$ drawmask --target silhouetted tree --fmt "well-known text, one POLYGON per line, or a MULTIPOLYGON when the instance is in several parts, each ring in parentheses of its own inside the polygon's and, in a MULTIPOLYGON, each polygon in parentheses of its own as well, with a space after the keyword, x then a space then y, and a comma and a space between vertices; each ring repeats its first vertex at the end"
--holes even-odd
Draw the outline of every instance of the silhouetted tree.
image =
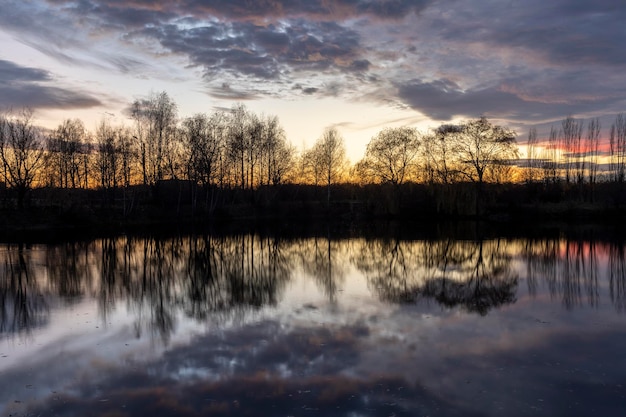
POLYGON ((244 105, 238 104, 231 109, 228 127, 227 152, 229 159, 233 164, 235 172, 237 172, 238 184, 241 189, 245 189, 247 185, 247 168, 246 163, 247 149, 249 142, 249 134, 248 123, 249 113, 244 105))
POLYGON ((563 152, 563 160, 565 171, 565 181, 569 184, 574 178, 574 173, 571 172, 575 169, 575 175, 578 182, 581 178, 581 167, 584 168, 580 159, 581 146, 580 146, 582 134, 583 126, 582 122, 577 120, 571 116, 569 116, 562 121, 561 138, 561 148, 563 152))
POLYGON ((430 183, 450 184, 458 179, 458 171, 454 166, 453 142, 450 138, 461 133, 462 129, 461 125, 444 124, 435 129, 433 133, 424 137, 422 143, 422 154, 425 175, 425 179, 430 183))
POLYGON ((330 205, 331 185, 336 183, 341 179, 344 174, 347 163, 345 152, 345 148, 343 139, 336 128, 328 128, 320 138, 315 143, 311 153, 312 162, 321 172, 327 188, 327 204, 330 205))
POLYGON ((537 180, 538 175, 537 170, 537 150, 538 140, 537 131, 534 127, 529 129, 527 144, 527 166, 525 178, 526 182, 531 183, 537 180))
POLYGON ((543 174, 544 183, 557 183, 560 177, 557 158, 558 136, 558 130, 551 126, 547 144, 542 152, 542 161, 541 166, 543 174))
POLYGON ((136 123, 136 136, 140 143, 140 160, 144 184, 154 184, 166 178, 166 173, 169 169, 169 177, 175 176, 171 158, 176 150, 175 140, 177 111, 177 106, 165 91, 157 94, 153 93, 145 100, 136 100, 131 107, 131 114, 136 123))
POLYGON ((592 193, 591 197, 593 200, 593 188, 597 181, 599 157, 599 151, 600 133, 601 127, 599 118, 594 118, 589 121, 588 126, 587 133, 588 149, 587 153, 589 158, 589 170, 588 168, 589 183, 592 189, 592 193))
POLYGON ((203 186, 207 193, 210 186, 218 181, 220 162, 225 144, 227 128, 225 113, 217 112, 209 116, 205 114, 198 114, 186 119, 183 123, 184 143, 187 177, 194 184, 193 203, 195 207, 198 194, 195 185, 203 186))
POLYGON ((454 165, 462 179, 476 183, 475 208, 475 213, 480 215, 483 193, 483 184, 488 179, 499 183, 503 178, 503 173, 509 168, 512 161, 518 157, 518 150, 514 131, 491 123, 484 117, 468 121, 460 125, 460 129, 454 129, 446 133, 443 140, 450 140, 452 144, 450 149, 454 165))
POLYGON ((86 132, 83 123, 78 119, 66 119, 53 131, 49 137, 47 142, 48 156, 47 164, 52 170, 51 181, 55 184, 62 188, 76 188, 86 183, 80 179, 83 173, 82 168, 82 156, 85 152, 85 147, 84 145, 86 132))
POLYGON ((0 160, 3 169, 2 173, 5 184, 16 192, 18 207, 23 207, 25 197, 35 181, 44 163, 44 138, 41 130, 32 124, 32 110, 24 109, 19 116, 6 115, 0 116, 0 160))
POLYGON ((515 139, 516 135, 514 131, 491 123, 483 116, 482 118, 471 120, 463 124, 461 131, 452 136, 454 143, 452 150, 457 161, 463 177, 473 182, 480 184, 484 183, 487 175, 493 172, 498 165, 507 165, 518 156, 518 150, 515 139))
POLYGON ((117 133, 117 149, 119 156, 118 156, 121 172, 121 180, 124 187, 128 187, 131 185, 136 174, 137 164, 137 153, 136 145, 133 140, 133 136, 131 130, 126 127, 119 127, 117 133))
POLYGON ((405 127, 399 128, 386 128, 373 137, 368 144, 366 150, 365 155, 360 164, 363 174, 366 178, 371 179, 378 183, 389 183, 395 186, 400 186, 408 178, 416 179, 417 169, 416 161, 420 144, 418 131, 415 128, 405 127))
POLYGON ((618 114, 615 121, 611 126, 609 143, 610 147, 610 169, 613 181, 620 183, 623 183, 626 178, 626 116, 623 114, 618 114))
POLYGON ((384 129, 371 139, 367 146, 365 156, 357 165, 357 170, 361 178, 376 183, 391 185, 392 195, 390 199, 391 207, 391 212, 395 212, 396 206, 400 207, 400 187, 407 179, 417 180, 418 169, 417 158, 420 144, 419 135, 416 129, 407 127, 384 129))
POLYGON ((108 121, 102 119, 96 130, 96 167, 98 174, 98 183, 102 189, 116 189, 118 181, 118 169, 119 165, 116 139, 117 133, 115 128, 110 125, 108 121))
POLYGON ((270 184, 277 185, 282 183, 294 165, 295 148, 287 142, 284 130, 280 125, 278 118, 274 116, 263 118, 264 132, 262 144, 262 172, 266 172, 266 185, 270 184))

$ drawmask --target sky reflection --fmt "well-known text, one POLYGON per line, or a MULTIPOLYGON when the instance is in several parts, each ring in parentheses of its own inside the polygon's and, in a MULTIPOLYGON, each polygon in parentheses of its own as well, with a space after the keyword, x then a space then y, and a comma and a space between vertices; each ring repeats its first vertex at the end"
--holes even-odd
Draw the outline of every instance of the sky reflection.
POLYGON ((351 239, 338 241, 319 238, 285 240, 250 235, 227 237, 188 237, 160 240, 127 237, 83 243, 25 247, 5 246, 0 252, 4 259, 1 279, 0 408, 6 415, 321 415, 338 416, 423 415, 621 415, 626 394, 626 335, 623 322, 625 248, 608 243, 555 240, 416 241, 351 239))

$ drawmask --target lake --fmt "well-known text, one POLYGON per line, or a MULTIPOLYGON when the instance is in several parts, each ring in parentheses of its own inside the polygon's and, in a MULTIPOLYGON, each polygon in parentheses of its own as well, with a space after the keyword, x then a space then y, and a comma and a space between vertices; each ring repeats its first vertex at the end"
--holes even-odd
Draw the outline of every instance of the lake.
POLYGON ((0 245, 0 411, 2 416, 122 416, 143 415, 180 416, 622 416, 626 411, 626 245, 586 234, 573 237, 553 232, 550 237, 456 237, 429 236, 377 237, 373 235, 280 237, 269 234, 230 234, 163 237, 123 236, 86 241, 0 245))

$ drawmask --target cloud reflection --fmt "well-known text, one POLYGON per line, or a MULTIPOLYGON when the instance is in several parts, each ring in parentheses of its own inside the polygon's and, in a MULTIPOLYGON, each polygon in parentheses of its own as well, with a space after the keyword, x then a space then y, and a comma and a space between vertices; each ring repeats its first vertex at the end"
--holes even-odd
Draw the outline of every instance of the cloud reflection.
POLYGON ((348 372, 359 361, 363 339, 370 335, 366 326, 358 325, 323 328, 287 328, 275 322, 266 321, 218 334, 207 334, 196 339, 188 345, 170 350, 160 359, 136 366, 108 369, 105 374, 94 375, 67 389, 74 394, 59 394, 28 409, 30 413, 47 412, 61 415, 66 414, 103 416, 118 413, 122 415, 136 415, 157 414, 162 416, 229 415, 243 415, 258 416, 315 413, 330 416, 363 415, 412 415, 416 412, 431 413, 436 410, 448 412, 452 415, 480 415, 460 411, 453 404, 420 386, 392 373, 375 375, 365 378, 350 376, 348 372))

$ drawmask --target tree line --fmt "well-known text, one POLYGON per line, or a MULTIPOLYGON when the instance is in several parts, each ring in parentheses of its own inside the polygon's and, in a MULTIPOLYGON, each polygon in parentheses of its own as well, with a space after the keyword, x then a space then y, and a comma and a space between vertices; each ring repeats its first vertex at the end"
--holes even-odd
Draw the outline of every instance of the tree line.
POLYGON ((411 127, 385 128, 371 139, 361 160, 352 165, 347 159, 344 139, 336 128, 327 128, 310 148, 298 152, 286 137, 277 116, 255 114, 240 103, 229 109, 179 118, 177 105, 165 91, 134 101, 127 112, 131 123, 117 125, 105 116, 91 133, 80 119, 65 119, 57 128, 47 131, 37 127, 30 110, 0 115, 0 178, 18 206, 22 208, 28 191, 35 187, 55 189, 98 189, 114 198, 118 189, 126 190, 139 185, 155 189, 165 181, 184 181, 190 185, 193 203, 211 207, 215 204, 215 192, 221 190, 242 190, 253 194, 255 190, 287 184, 311 185, 326 190, 323 199, 330 206, 333 185, 348 183, 360 186, 378 184, 389 188, 392 205, 400 205, 403 185, 408 183, 428 185, 439 196, 447 200, 455 184, 472 184, 476 213, 486 184, 519 182, 550 184, 595 184, 600 181, 623 183, 626 178, 626 117, 620 113, 610 130, 608 148, 601 146, 601 126, 598 118, 590 120, 585 130, 584 121, 566 117, 559 128, 552 128, 547 139, 539 140, 536 129, 531 128, 528 135, 526 160, 521 162, 516 131, 496 125, 484 117, 455 124, 444 124, 425 133, 411 127))

